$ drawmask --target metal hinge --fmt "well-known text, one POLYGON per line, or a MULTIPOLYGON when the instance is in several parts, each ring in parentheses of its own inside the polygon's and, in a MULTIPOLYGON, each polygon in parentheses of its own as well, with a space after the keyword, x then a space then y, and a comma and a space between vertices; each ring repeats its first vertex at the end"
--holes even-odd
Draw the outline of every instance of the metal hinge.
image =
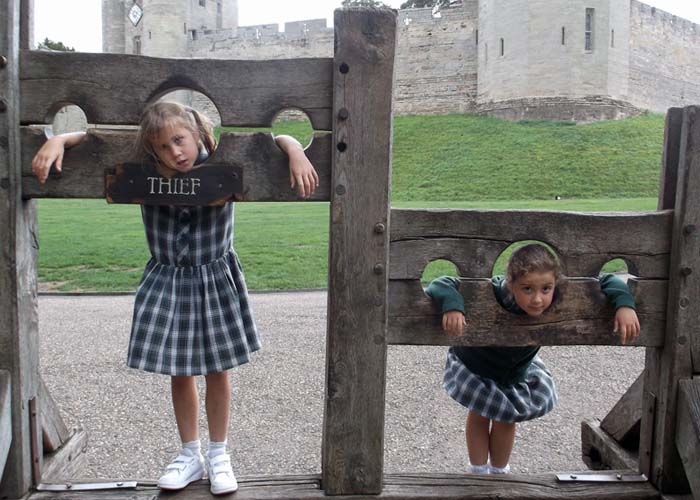
POLYGON ((94 490, 121 489, 137 488, 137 481, 121 481, 119 482, 86 483, 42 483, 38 485, 36 489, 39 491, 71 491, 94 490))
POLYGON ((556 477, 558 481, 565 482, 645 482, 649 479, 643 474, 608 473, 568 473, 566 474, 557 474, 556 477))

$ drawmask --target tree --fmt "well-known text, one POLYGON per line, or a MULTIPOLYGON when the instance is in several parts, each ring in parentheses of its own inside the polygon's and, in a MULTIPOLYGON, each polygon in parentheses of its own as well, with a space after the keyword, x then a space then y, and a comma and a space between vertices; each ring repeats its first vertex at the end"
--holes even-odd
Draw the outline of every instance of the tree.
POLYGON ((367 7, 386 8, 390 7, 381 1, 377 0, 342 0, 342 7, 367 7))
POLYGON ((45 41, 39 43, 38 48, 40 50, 44 49, 45 50, 66 51, 75 52, 75 49, 71 47, 65 46, 62 42, 58 41, 53 41, 45 37, 45 41))
POLYGON ((400 9, 416 8, 433 7, 437 5, 439 7, 447 7, 451 3, 450 0, 408 0, 400 5, 400 9))

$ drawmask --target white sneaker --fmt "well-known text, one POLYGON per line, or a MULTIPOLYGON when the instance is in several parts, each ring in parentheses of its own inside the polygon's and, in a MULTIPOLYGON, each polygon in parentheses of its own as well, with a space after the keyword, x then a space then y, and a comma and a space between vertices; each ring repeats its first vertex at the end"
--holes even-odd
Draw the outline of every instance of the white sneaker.
POLYGON ((158 480, 158 487, 165 490, 179 490, 184 488, 192 482, 202 479, 204 475, 204 460, 201 453, 195 453, 188 449, 183 448, 171 464, 167 466, 166 471, 158 480))
POLYGON ((505 466, 501 468, 490 465, 489 468, 489 473, 492 474, 509 474, 510 472, 510 466, 511 465, 507 464, 505 466))
POLYGON ((228 454, 221 454, 207 459, 207 472, 210 483, 210 490, 213 495, 221 495, 237 491, 238 487, 238 483, 232 470, 230 458, 228 454))

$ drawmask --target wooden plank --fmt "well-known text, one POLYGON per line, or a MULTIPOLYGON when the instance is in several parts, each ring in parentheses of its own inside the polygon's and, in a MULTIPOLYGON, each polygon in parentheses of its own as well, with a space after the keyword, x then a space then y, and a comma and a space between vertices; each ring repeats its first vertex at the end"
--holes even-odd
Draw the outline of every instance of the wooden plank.
MULTIPOLYGON (((539 318, 511 314, 502 308, 496 301, 490 279, 463 279, 459 289, 467 304, 465 336, 450 337, 442 331, 440 312, 423 290, 418 280, 390 280, 389 285, 389 317, 388 342, 392 344, 431 345, 620 345, 619 335, 613 334, 614 309, 601 291, 599 281, 589 278, 571 279, 562 285, 561 298, 549 311, 539 318)), ((640 336, 631 345, 662 345, 664 341, 666 282, 662 280, 630 280, 630 289, 637 300, 637 311, 642 326, 640 336)))
POLYGON ((597 421, 590 419, 585 419, 581 424, 582 460, 589 468, 597 470, 612 469, 627 469, 636 470, 638 467, 638 461, 636 456, 621 446, 611 435, 606 432, 599 426, 597 421))
POLYGON ((397 12, 387 9, 354 8, 335 11, 334 102, 334 146, 330 229, 326 393, 322 455, 323 488, 329 495, 379 493, 382 488, 387 309, 388 241, 389 206, 392 136, 392 92, 397 12))
MULTIPOLYGON (((0 1, 0 53, 4 58, 0 73, 0 99, 2 103, 0 110, 0 291, 0 369, 9 371, 12 382, 11 400, 12 442, 0 486, 0 498, 18 498, 23 496, 32 485, 32 459, 30 419, 28 401, 36 396, 38 379, 38 340, 36 290, 36 266, 37 250, 36 211, 33 203, 21 201, 21 190, 19 117, 20 111, 19 64, 20 27, 23 22, 20 18, 20 0, 0 1)), ((31 3, 27 2, 22 10, 25 27, 31 18, 31 3)))
POLYGON ((515 210, 392 209, 391 240, 391 279, 404 279, 420 277, 425 266, 429 261, 441 258, 453 261, 465 277, 490 277, 497 256, 511 243, 526 240, 542 241, 552 246, 559 256, 565 276, 596 276, 605 262, 615 258, 624 258, 628 263, 632 275, 649 278, 667 278, 673 211, 654 212, 596 213, 515 210))
POLYGON ((63 445, 70 437, 71 433, 63 421, 60 412, 43 379, 40 376, 39 381, 38 392, 42 437, 44 453, 49 453, 55 451, 63 445))
POLYGON ((683 112, 683 108, 669 108, 666 115, 664 134, 664 141, 659 191, 658 210, 662 210, 673 209, 675 206, 676 192, 678 180, 678 170, 682 123, 683 112))
MULTIPOLYGON (((534 475, 509 475, 504 477, 448 474, 406 474, 385 475, 385 488, 380 495, 342 495, 334 497, 339 500, 366 500, 370 499, 407 500, 441 499, 450 500, 478 500, 487 498, 509 500, 560 500, 564 498, 572 500, 660 500, 660 494, 648 482, 608 483, 596 484, 581 482, 558 482, 554 473, 534 475)), ((236 500, 315 500, 328 498, 319 487, 317 476, 272 478, 239 478, 239 489, 235 496, 236 500)), ((153 485, 139 485, 136 490, 122 491, 87 491, 66 493, 36 492, 30 495, 28 500, 47 500, 59 497, 65 500, 107 500, 129 498, 133 500, 150 500, 158 498, 198 500, 211 500, 208 481, 204 480, 192 484, 180 492, 162 493, 153 485)), ((609 472, 629 473, 629 470, 609 472)))
POLYGON ((637 378, 602 421, 600 425, 601 429, 608 433, 619 443, 623 446, 629 448, 638 448, 641 418, 642 412, 642 399, 644 379, 644 371, 637 378))
POLYGON ((640 435, 640 443, 652 443, 651 449, 640 449, 640 467, 662 493, 687 492, 688 485, 675 444, 676 426, 677 386, 678 380, 692 376, 691 347, 700 319, 700 304, 696 299, 700 294, 700 232, 693 229, 700 226, 700 148, 700 131, 699 108, 689 107, 683 109, 682 129, 679 154, 678 179, 675 202, 668 290, 667 327, 664 346, 658 353, 647 351, 644 406, 640 435), (654 407, 647 406, 654 402, 654 407))
POLYGON ((675 444, 682 461, 691 491, 695 498, 700 498, 700 376, 689 379, 679 380, 678 411, 678 417, 675 444))
MULTIPOLYGON (((44 133, 39 129, 32 127, 22 127, 22 190, 24 198, 105 198, 105 171, 113 170, 118 164, 128 160, 135 136, 135 131, 91 129, 83 143, 66 152, 61 173, 52 172, 44 185, 40 184, 32 174, 31 163, 34 154, 45 141, 44 133)), ((263 133, 247 134, 225 132, 216 151, 205 164, 229 164, 243 170, 243 194, 239 199, 247 201, 292 201, 301 200, 289 186, 287 157, 276 145, 270 134, 263 133)), ((317 134, 306 150, 307 155, 319 174, 320 185, 308 201, 326 201, 330 199, 332 136, 328 134, 317 134)))
POLYGON ((10 373, 6 370, 0 370, 0 479, 2 476, 3 472, 9 452, 12 441, 12 421, 11 392, 11 382, 10 373))
POLYGON ((140 115, 146 104, 174 90, 189 89, 203 93, 213 101, 219 111, 222 126, 269 127, 279 111, 292 108, 303 110, 308 116, 315 130, 331 130, 332 84, 332 60, 328 58, 307 58, 260 61, 243 60, 158 58, 119 54, 100 54, 35 51, 21 51, 21 94, 22 98, 21 119, 22 124, 41 124, 67 102, 76 105, 83 110, 90 124, 138 124, 140 115))
POLYGON ((41 471, 42 482, 61 480, 70 480, 81 475, 87 464, 87 459, 85 453, 87 447, 88 439, 87 432, 80 428, 74 430, 69 439, 57 450, 49 454, 44 455, 41 471))

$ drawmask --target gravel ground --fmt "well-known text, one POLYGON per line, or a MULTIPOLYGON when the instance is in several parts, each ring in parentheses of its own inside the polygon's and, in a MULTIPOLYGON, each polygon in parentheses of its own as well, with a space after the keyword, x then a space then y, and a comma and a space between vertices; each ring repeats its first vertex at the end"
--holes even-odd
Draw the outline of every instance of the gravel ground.
MULTIPOLYGON (((134 296, 40 296, 41 372, 69 427, 79 425, 88 431, 87 467, 82 478, 156 478, 180 447, 171 408, 168 377, 139 372, 125 367, 125 363, 134 296)), ((303 474, 320 472, 321 439, 323 418, 326 292, 320 291, 250 295, 263 341, 263 350, 255 355, 252 362, 232 371, 233 399, 229 441, 237 475, 303 474)), ((580 458, 580 421, 585 418, 602 418, 643 369, 644 351, 638 348, 577 346, 573 347, 544 347, 540 354, 556 378, 560 399, 556 408, 545 417, 519 425, 511 466, 514 472, 530 473, 586 469, 580 458)), ((465 472, 467 463, 464 433, 465 410, 449 398, 441 388, 445 347, 391 346, 388 353, 385 440, 385 472, 465 472)), ((201 418, 201 437, 207 442, 206 420, 201 418)), ((204 387, 200 380, 200 396, 204 387)))

